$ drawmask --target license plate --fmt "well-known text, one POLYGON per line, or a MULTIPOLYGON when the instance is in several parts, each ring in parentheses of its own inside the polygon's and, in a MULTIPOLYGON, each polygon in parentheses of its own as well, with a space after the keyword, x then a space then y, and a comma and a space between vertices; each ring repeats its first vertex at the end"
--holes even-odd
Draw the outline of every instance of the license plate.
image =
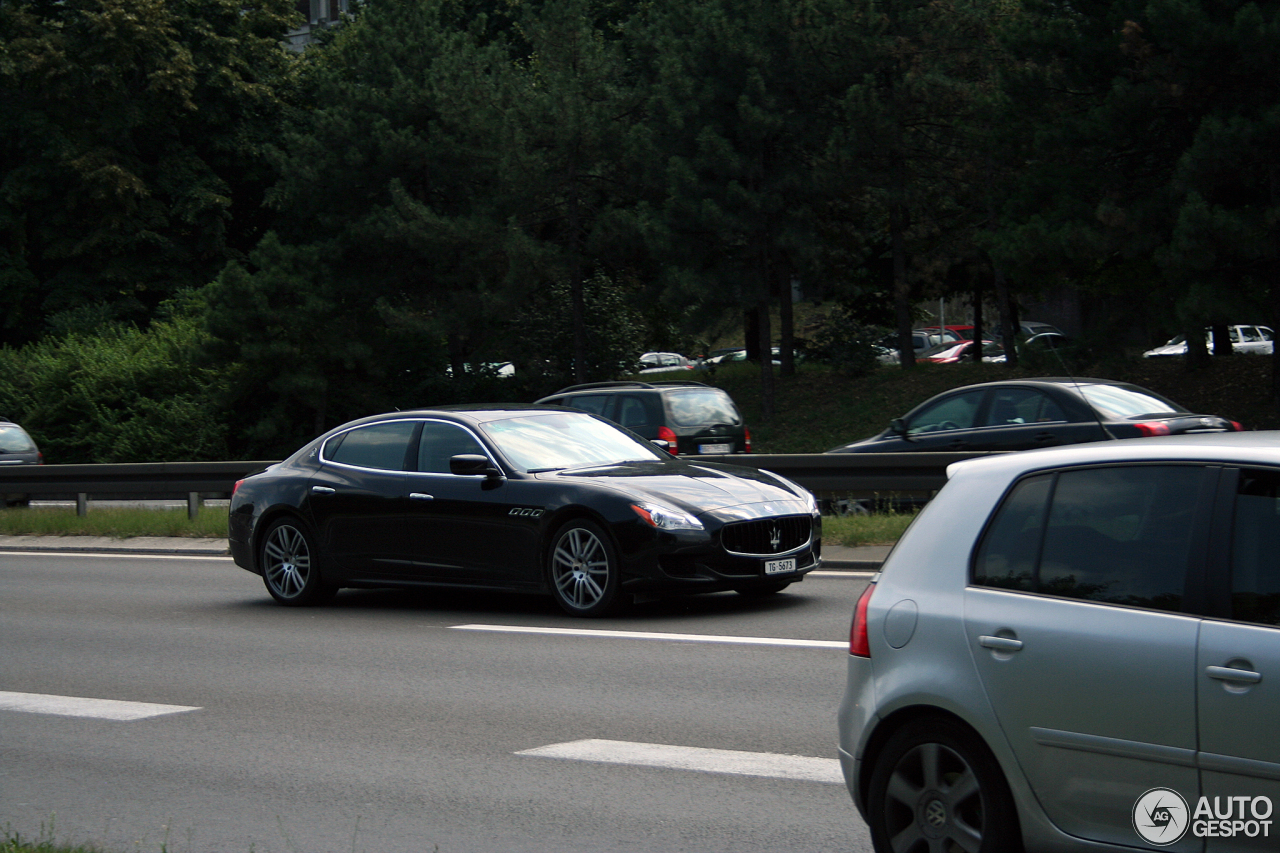
POLYGON ((725 443, 716 443, 714 444, 703 444, 699 445, 699 452, 702 454, 729 454, 732 450, 732 445, 725 443))
POLYGON ((764 562, 764 571, 765 575, 772 575, 796 572, 797 564, 795 557, 781 559, 773 560, 768 560, 764 562))

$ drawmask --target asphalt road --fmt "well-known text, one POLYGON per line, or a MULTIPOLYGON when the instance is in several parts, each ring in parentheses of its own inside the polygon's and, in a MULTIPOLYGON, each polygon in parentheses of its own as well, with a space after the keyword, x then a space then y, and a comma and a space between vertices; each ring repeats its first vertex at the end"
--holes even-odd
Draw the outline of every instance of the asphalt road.
POLYGON ((838 778, 835 728, 850 614, 866 576, 824 573, 765 601, 727 594, 643 604, 624 618, 574 621, 545 599, 500 595, 344 591, 331 607, 293 611, 272 604, 259 580, 222 558, 0 553, 0 826, 25 838, 92 843, 109 852, 186 853, 545 851, 641 852, 870 851, 865 829, 838 778), (570 633, 526 633, 528 629, 569 629, 570 633))

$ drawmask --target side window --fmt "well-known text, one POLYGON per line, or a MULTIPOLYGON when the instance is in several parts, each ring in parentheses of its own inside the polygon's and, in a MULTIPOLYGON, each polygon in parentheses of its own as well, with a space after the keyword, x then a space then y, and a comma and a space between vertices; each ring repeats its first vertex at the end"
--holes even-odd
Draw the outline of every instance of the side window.
POLYGON ((974 426, 977 409, 985 392, 981 389, 947 397, 914 416, 908 426, 908 433, 912 435, 942 430, 959 429, 966 429, 974 426))
POLYGON ((368 468, 397 471, 405 471, 408 452, 417 424, 411 421, 395 421, 374 424, 354 429, 325 444, 325 459, 336 463, 368 468))
POLYGON ((1042 423, 1067 420, 1056 402, 1043 393, 1030 389, 1012 388, 995 392, 986 420, 985 425, 1009 425, 1042 423))
POLYGON ((577 395, 566 398, 562 404, 598 415, 603 416, 610 399, 610 395, 577 395))
POLYGON ((974 584, 1031 592, 1037 591, 1036 572, 1043 536, 1045 517, 1054 475, 1041 475, 1021 480, 1002 504, 982 540, 975 559, 974 584))
POLYGON ((618 399, 618 406, 617 423, 627 428, 642 431, 647 427, 651 426, 649 414, 643 400, 634 396, 623 396, 618 399))
POLYGON ((1231 558, 1232 584, 1232 617, 1238 620, 1280 626, 1280 472, 1247 470, 1241 472, 1236 499, 1231 558))
POLYGON ((429 421, 424 423, 419 444, 417 470, 424 473, 450 474, 449 460, 452 456, 466 454, 488 455, 482 445, 467 431, 451 423, 429 421))
POLYGON ((974 583, 1071 598, 1181 612, 1203 480, 1203 469, 1195 466, 1124 466, 1067 471, 1024 480, 1001 505, 975 556, 974 583))

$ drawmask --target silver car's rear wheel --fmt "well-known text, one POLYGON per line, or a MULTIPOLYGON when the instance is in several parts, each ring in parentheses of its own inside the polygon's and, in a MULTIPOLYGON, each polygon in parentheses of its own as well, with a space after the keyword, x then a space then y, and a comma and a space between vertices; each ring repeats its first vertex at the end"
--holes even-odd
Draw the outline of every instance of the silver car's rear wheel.
POLYGON ((549 576, 553 594, 562 609, 574 616, 599 616, 608 612, 618 604, 620 581, 618 560, 608 536, 599 526, 588 520, 582 519, 569 522, 555 534, 549 554, 549 576))
POLYGON ((259 561, 266 587, 273 598, 283 605, 300 606, 318 603, 332 596, 336 588, 325 584, 319 564, 318 554, 310 536, 299 523, 288 518, 273 523, 262 539, 259 561))
POLYGON ((1013 800, 997 763, 984 744, 966 728, 948 719, 920 719, 909 723, 889 738, 876 760, 868 790, 867 813, 875 850, 902 853, 1008 853, 1022 849, 1013 800))

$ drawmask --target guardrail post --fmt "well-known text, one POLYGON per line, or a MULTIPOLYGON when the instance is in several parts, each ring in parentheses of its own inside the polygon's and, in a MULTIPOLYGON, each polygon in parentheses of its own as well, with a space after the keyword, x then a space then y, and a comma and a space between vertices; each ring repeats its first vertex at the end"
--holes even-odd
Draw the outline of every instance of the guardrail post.
POLYGON ((77 516, 84 517, 87 515, 88 501, 88 495, 82 492, 77 494, 76 507, 77 516))
POLYGON ((200 493, 196 492, 188 492, 187 501, 188 518, 193 521, 197 519, 201 502, 200 493))

